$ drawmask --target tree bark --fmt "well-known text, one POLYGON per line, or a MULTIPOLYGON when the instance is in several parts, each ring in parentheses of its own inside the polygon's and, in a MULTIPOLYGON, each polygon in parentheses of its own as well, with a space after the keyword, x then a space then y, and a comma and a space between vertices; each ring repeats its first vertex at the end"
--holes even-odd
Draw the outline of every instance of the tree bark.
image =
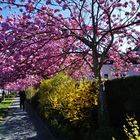
POLYGON ((96 70, 95 72, 94 70, 96 81, 97 79, 98 85, 98 95, 99 93, 98 98, 99 103, 98 114, 98 122, 99 128, 106 127, 108 127, 110 125, 109 121, 109 117, 107 109, 106 99, 105 98, 104 87, 102 79, 101 80, 100 70, 96 70))

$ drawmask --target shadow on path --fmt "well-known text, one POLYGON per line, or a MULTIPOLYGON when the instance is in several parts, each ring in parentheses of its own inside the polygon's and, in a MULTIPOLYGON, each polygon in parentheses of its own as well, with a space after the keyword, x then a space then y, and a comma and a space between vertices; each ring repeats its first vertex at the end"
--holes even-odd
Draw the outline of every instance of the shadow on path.
POLYGON ((19 105, 19 98, 17 97, 15 102, 14 102, 9 110, 7 117, 6 116, 5 120, 0 127, 0 140, 54 140, 54 139, 49 130, 47 130, 39 119, 34 114, 30 109, 29 112, 30 110, 29 114, 25 111, 20 110, 19 105))

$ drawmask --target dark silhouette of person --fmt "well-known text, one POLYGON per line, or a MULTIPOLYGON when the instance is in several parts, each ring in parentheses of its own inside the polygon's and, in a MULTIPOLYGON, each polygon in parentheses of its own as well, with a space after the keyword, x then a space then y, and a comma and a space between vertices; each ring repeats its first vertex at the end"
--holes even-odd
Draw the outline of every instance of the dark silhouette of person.
POLYGON ((20 109, 23 109, 24 112, 25 109, 25 102, 26 96, 25 91, 21 91, 19 92, 20 100, 20 109))
POLYGON ((2 95, 2 100, 6 99, 5 98, 5 92, 3 90, 2 95))

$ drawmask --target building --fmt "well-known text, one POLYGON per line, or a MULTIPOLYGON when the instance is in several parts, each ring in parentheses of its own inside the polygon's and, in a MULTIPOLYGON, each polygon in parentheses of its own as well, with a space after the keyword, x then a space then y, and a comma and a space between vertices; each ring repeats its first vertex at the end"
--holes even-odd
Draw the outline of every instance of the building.
MULTIPOLYGON (((101 77, 103 81, 103 79, 107 79, 111 80, 117 78, 119 78, 113 74, 114 72, 113 65, 111 64, 104 64, 101 70, 101 77)), ((122 72, 121 77, 123 77, 136 76, 140 75, 140 71, 138 72, 137 72, 132 69, 131 69, 127 72, 126 72, 125 76, 122 72)), ((135 68, 137 64, 133 64, 134 66, 135 68)))

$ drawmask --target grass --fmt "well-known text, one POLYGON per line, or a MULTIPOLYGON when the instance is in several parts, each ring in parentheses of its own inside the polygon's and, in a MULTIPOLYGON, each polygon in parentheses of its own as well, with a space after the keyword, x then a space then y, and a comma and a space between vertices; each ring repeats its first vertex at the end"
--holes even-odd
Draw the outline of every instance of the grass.
POLYGON ((9 109, 11 104, 14 100, 14 98, 5 98, 5 100, 3 100, 0 104, 0 122, 2 122, 8 110, 9 109))

